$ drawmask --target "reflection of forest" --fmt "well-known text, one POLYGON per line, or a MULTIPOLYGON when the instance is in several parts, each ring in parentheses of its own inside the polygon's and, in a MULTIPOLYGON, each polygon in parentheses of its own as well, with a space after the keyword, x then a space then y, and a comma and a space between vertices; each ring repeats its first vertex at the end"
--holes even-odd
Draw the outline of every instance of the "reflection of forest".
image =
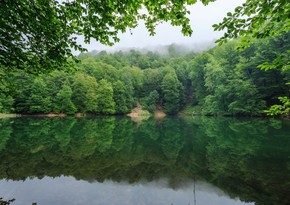
POLYGON ((289 192, 290 188, 290 137, 290 124, 286 121, 261 120, 253 119, 247 120, 204 118, 187 120, 176 118, 167 118, 162 121, 148 120, 137 126, 128 118, 106 117, 102 118, 81 119, 71 118, 30 118, 0 119, 0 179, 22 180, 31 177, 36 177, 70 175, 78 179, 103 181, 107 179, 134 182, 145 179, 149 181, 163 177, 169 178, 171 186, 175 188, 182 185, 177 182, 185 178, 204 179, 222 189, 232 197, 238 197, 244 201, 252 201, 258 204, 290 204, 289 192))

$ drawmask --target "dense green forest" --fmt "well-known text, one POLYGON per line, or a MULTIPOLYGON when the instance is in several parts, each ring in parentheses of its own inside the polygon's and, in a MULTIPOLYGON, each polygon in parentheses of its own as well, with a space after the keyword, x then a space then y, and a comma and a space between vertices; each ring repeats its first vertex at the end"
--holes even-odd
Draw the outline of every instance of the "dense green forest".
POLYGON ((168 114, 175 114, 187 107, 194 107, 195 112, 207 115, 228 115, 245 116, 262 115, 263 111, 272 105, 279 103, 278 96, 289 96, 290 71, 277 65, 277 58, 282 62, 283 55, 290 49, 290 33, 279 36, 257 40, 250 46, 242 50, 237 49, 240 40, 235 40, 213 48, 202 53, 186 52, 180 46, 172 45, 167 47, 167 55, 152 51, 144 52, 138 50, 122 51, 108 53, 104 51, 82 54, 78 56, 80 63, 75 64, 76 69, 72 72, 63 72, 61 68, 49 74, 31 75, 24 71, 10 71, 0 66, 0 113, 23 113, 27 114, 50 113, 60 113, 73 114, 78 112, 107 115, 128 113, 138 102, 143 108, 152 112, 157 108, 162 109, 168 114), (270 65, 276 65, 275 69, 268 69, 270 65))

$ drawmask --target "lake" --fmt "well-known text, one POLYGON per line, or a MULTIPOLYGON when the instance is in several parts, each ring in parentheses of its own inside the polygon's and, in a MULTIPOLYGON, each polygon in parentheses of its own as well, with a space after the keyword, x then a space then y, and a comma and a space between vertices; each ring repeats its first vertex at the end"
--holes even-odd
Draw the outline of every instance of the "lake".
POLYGON ((0 197, 5 200, 16 199, 11 205, 30 205, 35 202, 39 205, 99 205, 132 205, 230 205, 254 204, 259 205, 277 205, 290 204, 290 121, 271 119, 251 119, 192 117, 183 118, 175 117, 167 117, 160 121, 150 119, 135 123, 128 117, 64 118, 23 118, 0 119, 0 197))

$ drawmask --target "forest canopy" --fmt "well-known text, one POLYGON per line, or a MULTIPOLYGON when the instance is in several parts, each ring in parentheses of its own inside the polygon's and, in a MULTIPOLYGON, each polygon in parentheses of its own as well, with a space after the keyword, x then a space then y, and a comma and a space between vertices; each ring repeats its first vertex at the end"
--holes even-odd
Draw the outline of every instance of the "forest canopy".
POLYGON ((272 60, 289 49, 290 32, 282 36, 257 40, 249 47, 243 50, 235 49, 241 42, 237 40, 226 43, 199 54, 194 52, 182 53, 183 49, 176 45, 167 46, 168 54, 162 54, 150 51, 146 52, 135 50, 108 53, 104 51, 87 53, 79 56, 81 63, 76 64, 77 72, 69 73, 61 71, 55 71, 48 75, 43 74, 38 76, 28 74, 23 71, 5 74, 2 79, 5 83, 0 86, 0 112, 11 112, 24 114, 55 113, 73 114, 77 112, 104 115, 129 113, 138 102, 146 110, 153 112, 157 109, 161 109, 168 114, 176 114, 185 109, 193 107, 196 114, 237 116, 253 116, 262 115, 264 109, 279 102, 277 97, 284 96, 289 96, 289 87, 286 83, 290 81, 290 74, 289 70, 274 69, 268 70, 257 69, 263 62, 272 60))

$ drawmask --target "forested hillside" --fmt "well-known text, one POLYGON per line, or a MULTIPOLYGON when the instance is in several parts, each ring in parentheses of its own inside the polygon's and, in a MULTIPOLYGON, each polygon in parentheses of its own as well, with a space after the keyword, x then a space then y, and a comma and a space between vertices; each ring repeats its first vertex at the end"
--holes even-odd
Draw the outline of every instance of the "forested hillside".
POLYGON ((238 40, 232 41, 199 54, 193 52, 181 53, 177 46, 170 46, 166 55, 150 51, 146 53, 135 50, 125 52, 119 51, 114 53, 98 52, 83 54, 78 57, 81 61, 75 65, 76 70, 70 73, 61 71, 54 71, 49 74, 36 76, 28 74, 24 71, 10 71, 1 67, 0 72, 1 79, 0 86, 0 113, 23 113, 27 114, 50 113, 60 113, 73 114, 78 112, 107 115, 128 113, 138 102, 146 109, 152 112, 158 107, 169 114, 176 114, 186 106, 193 106, 198 113, 209 115, 229 115, 246 116, 261 115, 265 109, 274 104, 279 103, 278 96, 289 96, 290 71, 276 63, 278 55, 287 57, 287 50, 290 50, 290 32, 285 35, 267 39, 257 40, 250 46, 242 50, 236 49, 239 44, 238 40))

